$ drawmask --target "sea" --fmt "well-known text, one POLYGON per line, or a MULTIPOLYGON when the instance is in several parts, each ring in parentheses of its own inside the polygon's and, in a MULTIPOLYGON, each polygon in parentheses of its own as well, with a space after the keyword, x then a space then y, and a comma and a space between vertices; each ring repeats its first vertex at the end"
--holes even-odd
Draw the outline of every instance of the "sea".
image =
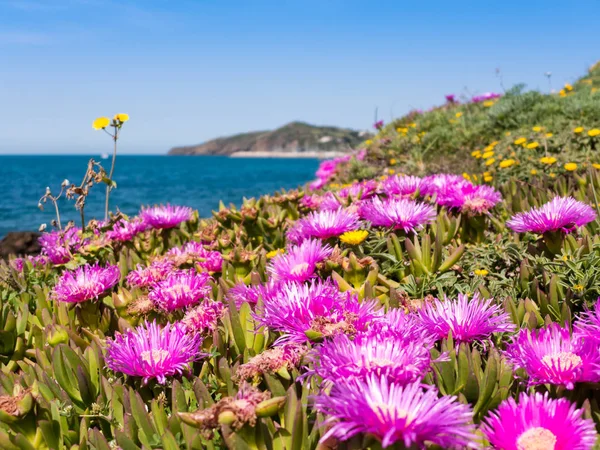
MULTIPOLYGON (((210 217, 212 211, 217 210, 221 199, 227 206, 231 203, 239 206, 243 199, 301 186, 313 179, 319 163, 318 159, 260 158, 232 158, 217 156, 180 156, 154 155, 150 156, 118 155, 113 178, 118 186, 111 192, 110 207, 113 212, 117 209, 128 215, 135 215, 142 205, 166 204, 185 205, 198 210, 201 217, 210 217)), ((109 172, 111 159, 103 159, 99 156, 45 155, 41 156, 25 155, 1 155, 0 160, 0 239, 10 231, 35 231, 44 223, 51 229, 50 222, 56 217, 52 203, 46 202, 43 211, 37 207, 48 186, 53 194, 59 194, 62 180, 66 179, 75 184, 81 184, 90 157, 99 162, 109 172)), ((86 221, 90 218, 102 219, 104 215, 105 184, 92 186, 85 209, 86 221)), ((63 195, 58 201, 63 226, 70 220, 74 220, 79 225, 80 217, 73 200, 68 199, 63 195)))

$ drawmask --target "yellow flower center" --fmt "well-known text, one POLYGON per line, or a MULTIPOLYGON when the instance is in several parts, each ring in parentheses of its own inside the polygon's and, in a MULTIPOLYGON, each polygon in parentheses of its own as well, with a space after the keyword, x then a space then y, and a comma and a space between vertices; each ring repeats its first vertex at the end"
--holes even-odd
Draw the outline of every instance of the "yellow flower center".
POLYGON ((169 351, 162 349, 156 349, 151 351, 147 350, 141 353, 141 359, 148 364, 161 364, 169 355, 169 351))
POLYGON ((532 427, 519 436, 516 443, 518 450, 554 450, 557 440, 556 436, 549 430, 543 427, 532 427))
POLYGON ((582 365, 582 359, 577 355, 571 352, 558 352, 543 356, 541 361, 545 366, 550 367, 559 367, 563 369, 569 368, 572 369, 576 369, 582 365))
POLYGON ((303 262, 294 266, 291 271, 291 274, 296 275, 298 275, 304 272, 309 268, 309 264, 307 262, 303 262))

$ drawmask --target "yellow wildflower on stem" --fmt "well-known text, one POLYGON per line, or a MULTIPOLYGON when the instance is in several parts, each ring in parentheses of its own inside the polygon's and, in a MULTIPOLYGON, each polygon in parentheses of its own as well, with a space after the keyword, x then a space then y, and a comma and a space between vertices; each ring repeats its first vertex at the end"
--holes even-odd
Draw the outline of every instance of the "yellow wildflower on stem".
POLYGON ((95 119, 92 124, 92 126, 95 130, 99 130, 104 129, 110 125, 110 119, 106 117, 102 117, 95 119))
POLYGON ((532 142, 528 144, 527 143, 526 148, 530 149, 534 149, 538 147, 539 147, 539 143, 537 142, 532 142))
POLYGON ((483 269, 478 269, 474 271, 474 274, 478 276, 486 276, 489 272, 487 270, 483 269))
POLYGON ((356 230, 354 231, 349 231, 344 233, 340 236, 340 240, 344 243, 351 245, 357 245, 361 243, 366 239, 368 235, 368 231, 364 230, 356 230))
POLYGON ((492 157, 494 155, 494 151, 486 151, 486 152, 482 154, 482 158, 486 159, 492 157))
POLYGON ((564 166, 564 168, 568 171, 575 171, 577 168, 578 167, 576 163, 566 163, 564 166))
POLYGON ((546 156, 547 157, 543 157, 539 160, 541 163, 550 165, 555 163, 558 160, 554 157, 550 157, 546 156))
POLYGON ((573 131, 574 133, 579 134, 583 132, 584 130, 584 128, 582 127, 576 127, 573 131))
POLYGON ((492 158, 488 159, 485 163, 486 166, 490 166, 491 165, 495 162, 495 158, 492 158))
POLYGON ((543 128, 544 127, 539 126, 535 126, 531 129, 535 132, 541 132, 543 128))
POLYGON ((507 168, 510 167, 516 163, 517 162, 513 159, 507 159, 500 162, 499 167, 503 168, 507 168))
POLYGON ((593 137, 600 135, 600 129, 592 129, 588 131, 588 136, 593 137))
POLYGON ((527 139, 523 137, 517 138, 514 142, 515 145, 521 145, 526 143, 527 139))

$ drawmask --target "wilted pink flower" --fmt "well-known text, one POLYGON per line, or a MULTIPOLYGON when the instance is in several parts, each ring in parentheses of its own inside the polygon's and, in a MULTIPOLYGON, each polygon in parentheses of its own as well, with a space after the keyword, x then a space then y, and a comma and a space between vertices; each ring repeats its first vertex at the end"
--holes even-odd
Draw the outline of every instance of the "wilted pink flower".
POLYGON ((121 219, 114 224, 112 230, 107 231, 106 235, 109 239, 123 242, 130 241, 138 234, 146 230, 148 226, 141 218, 135 217, 130 220, 121 219))
POLYGON ((120 278, 120 272, 117 266, 110 265, 106 267, 102 267, 97 264, 95 266, 87 265, 80 267, 73 271, 65 271, 59 279, 52 292, 52 300, 71 303, 78 303, 94 299, 104 292, 117 284, 120 278))
POLYGON ((142 209, 139 215, 141 218, 149 227, 161 229, 171 228, 175 227, 181 223, 191 219, 193 211, 191 208, 182 206, 172 206, 168 204, 165 206, 163 205, 145 208, 142 209))
POLYGON ((568 389, 573 389, 576 382, 600 382, 600 355, 596 341, 576 335, 571 336, 569 329, 554 323, 545 328, 537 330, 522 329, 507 349, 506 354, 509 361, 517 368, 524 368, 528 375, 530 385, 545 384, 563 385, 568 389))
POLYGON ((309 284, 285 283, 278 289, 268 294, 263 295, 263 306, 255 315, 258 322, 274 331, 279 331, 284 334, 275 343, 290 342, 304 342, 310 340, 306 333, 322 336, 331 336, 342 333, 352 334, 366 330, 370 323, 380 318, 382 313, 378 303, 374 301, 365 301, 359 303, 357 297, 349 292, 341 293, 331 281, 324 281, 318 280, 309 284))
POLYGON ((168 251, 167 256, 174 257, 181 261, 191 260, 195 261, 197 266, 204 270, 211 272, 221 272, 223 260, 221 253, 214 251, 206 250, 200 242, 191 241, 180 247, 173 248, 168 251))
POLYGON ((156 322, 147 322, 133 330, 129 329, 123 334, 118 333, 113 340, 109 339, 107 343, 106 360, 107 365, 111 370, 133 376, 143 377, 144 384, 154 377, 160 384, 166 384, 166 378, 181 373, 188 368, 190 363, 204 356, 199 350, 202 339, 200 334, 188 333, 183 324, 168 324, 161 328, 156 322))
POLYGON ((353 340, 343 333, 334 337, 318 346, 311 352, 310 357, 313 364, 308 373, 311 376, 317 376, 326 381, 334 383, 338 380, 346 381, 354 378, 367 379, 370 375, 385 376, 393 383, 404 384, 419 380, 429 371, 431 362, 430 351, 422 342, 417 341, 409 342, 384 336, 373 335, 367 336, 357 335, 353 340))
POLYGON ((502 200, 501 194, 492 187, 485 185, 474 185, 466 180, 462 180, 462 182, 449 184, 439 190, 436 202, 440 205, 449 208, 458 210, 463 213, 472 216, 485 214, 498 203, 502 200))
POLYGON ((298 220, 288 231, 287 236, 290 241, 294 243, 300 243, 304 240, 313 237, 322 239, 326 239, 340 235, 348 231, 356 230, 360 227, 360 223, 358 215, 345 209, 341 208, 334 211, 323 211, 313 212, 303 218, 298 220))
POLYGON ((476 292, 471 301, 465 294, 459 294, 457 300, 446 299, 442 301, 436 299, 431 303, 426 303, 417 312, 417 321, 422 329, 428 331, 437 341, 446 338, 451 330, 453 339, 458 343, 467 343, 486 340, 494 333, 514 331, 516 327, 511 321, 509 316, 500 305, 494 303, 492 299, 483 299, 476 292))
POLYGON ((492 100, 498 98, 499 98, 503 95, 496 93, 488 92, 480 95, 474 96, 473 96, 471 100, 474 103, 480 103, 488 100, 492 100))
POLYGON ((425 448, 426 444, 434 444, 444 448, 479 448, 472 419, 472 413, 470 406, 458 402, 455 396, 438 396, 438 391, 433 387, 424 387, 418 382, 406 385, 394 383, 384 376, 379 377, 372 375, 365 380, 355 379, 334 384, 330 394, 323 393, 314 397, 316 409, 328 417, 323 424, 329 429, 320 442, 324 442, 333 437, 343 442, 358 434, 367 434, 376 437, 384 448, 397 442, 408 448, 425 448))
POLYGON ((452 174, 435 174, 423 178, 420 187, 420 194, 423 196, 432 196, 441 192, 442 192, 456 184, 465 182, 464 178, 458 175, 452 174))
POLYGON ((311 194, 313 195, 305 195, 299 202, 300 205, 308 209, 314 210, 318 208, 322 200, 322 196, 315 194, 311 194))
POLYGON ((538 208, 533 208, 529 211, 519 213, 512 217, 507 223, 508 227, 517 232, 531 232, 541 234, 549 232, 561 231, 568 234, 577 228, 583 226, 596 219, 596 214, 592 207, 584 203, 578 201, 571 197, 555 197, 549 202, 538 208))
POLYGON ((493 448, 508 450, 551 450, 589 450, 594 446, 597 436, 593 420, 583 418, 583 410, 579 409, 566 398, 556 399, 549 398, 548 393, 541 394, 537 392, 532 394, 521 393, 518 405, 512 397, 503 401, 495 411, 489 413, 481 429, 493 448))
POLYGON ((273 258, 267 268, 273 279, 277 281, 291 281, 302 282, 310 279, 316 277, 316 265, 330 256, 332 252, 332 248, 328 245, 323 245, 322 242, 316 239, 308 239, 303 241, 300 245, 290 246, 285 254, 279 254, 273 258))
POLYGON ((297 343, 286 344, 275 346, 260 353, 253 357, 246 363, 239 366, 235 373, 235 378, 239 380, 245 380, 261 376, 266 373, 271 374, 285 370, 290 370, 297 367, 307 350, 307 346, 297 343))
POLYGON ((405 176, 397 175, 386 178, 382 183, 382 192, 389 197, 396 196, 411 196, 419 191, 423 183, 421 178, 414 176, 405 176))
POLYGON ((168 260, 159 260, 152 262, 149 266, 145 267, 138 264, 136 270, 131 271, 127 276, 127 281, 130 286, 135 287, 148 287, 156 283, 165 279, 167 275, 174 271, 174 265, 172 261, 168 260))
POLYGON ((401 229, 408 233, 413 232, 434 220, 437 215, 435 208, 428 204, 416 202, 410 199, 398 198, 391 198, 382 200, 376 197, 361 204, 359 210, 360 217, 370 222, 374 226, 401 229))
POLYGON ((191 333, 212 333, 217 328, 219 319, 225 314, 226 310, 225 305, 220 302, 206 299, 187 312, 182 320, 182 322, 191 333))
POLYGON ((200 300, 209 296, 212 288, 209 283, 211 279, 210 275, 205 272, 199 274, 192 270, 176 272, 168 275, 165 280, 159 282, 153 285, 147 297, 160 308, 168 312, 185 309, 189 307, 197 304, 200 300))
POLYGON ((64 264, 70 261, 73 255, 84 243, 81 234, 81 230, 76 227, 72 227, 64 231, 54 231, 49 233, 45 233, 40 236, 39 241, 42 248, 42 254, 46 254, 53 264, 64 264))

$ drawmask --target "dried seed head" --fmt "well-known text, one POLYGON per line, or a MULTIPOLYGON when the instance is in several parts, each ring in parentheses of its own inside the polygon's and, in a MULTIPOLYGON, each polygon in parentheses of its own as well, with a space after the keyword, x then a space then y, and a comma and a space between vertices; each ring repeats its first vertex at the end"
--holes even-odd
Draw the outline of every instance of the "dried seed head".
POLYGON ((44 223, 40 225, 39 230, 41 232, 45 231, 47 227, 48 226, 44 223))

